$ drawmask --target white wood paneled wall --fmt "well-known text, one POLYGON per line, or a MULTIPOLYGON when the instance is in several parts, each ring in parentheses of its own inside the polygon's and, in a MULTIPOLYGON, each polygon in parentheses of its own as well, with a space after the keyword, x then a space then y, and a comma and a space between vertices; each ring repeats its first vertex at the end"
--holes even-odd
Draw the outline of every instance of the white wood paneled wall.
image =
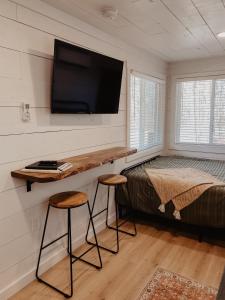
MULTIPOLYGON (((120 160, 111 165, 107 165, 58 182, 45 184, 34 184, 32 193, 26 193, 25 185, 23 181, 10 178, 10 171, 22 167, 27 164, 40 159, 57 159, 99 149, 126 144, 126 74, 127 66, 149 74, 165 78, 167 64, 158 58, 128 45, 83 22, 53 8, 38 0, 16 0, 12 1, 0 0, 0 7, 0 299, 5 299, 33 279, 41 233, 46 210, 47 198, 54 193, 66 190, 79 189, 88 193, 92 200, 97 176, 105 172, 119 172, 125 165, 125 160, 120 160), (54 38, 62 39, 125 61, 119 115, 50 115, 50 98, 51 76, 54 38), (21 102, 30 103, 31 107, 31 121, 25 124, 21 119, 21 102)), ((85 208, 81 208, 73 213, 74 242, 77 246, 81 241, 86 228, 87 214, 85 208)), ((57 233, 63 232, 66 220, 64 214, 55 210, 51 215, 48 237, 50 240, 57 233)), ((56 261, 64 256, 63 243, 59 242, 45 256, 46 262, 45 267, 49 266, 56 261)), ((104 189, 101 189, 99 205, 104 205, 104 189)), ((98 228, 102 228, 100 219, 98 228)))

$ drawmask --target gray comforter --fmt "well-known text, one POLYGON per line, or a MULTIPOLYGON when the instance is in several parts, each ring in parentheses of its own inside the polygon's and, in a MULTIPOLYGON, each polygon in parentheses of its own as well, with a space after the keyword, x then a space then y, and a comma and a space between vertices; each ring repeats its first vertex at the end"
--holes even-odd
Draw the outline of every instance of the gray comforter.
MULTIPOLYGON (((145 168, 183 168, 187 167, 196 168, 209 173, 225 183, 225 162, 223 161, 201 159, 173 156, 168 156, 166 157, 159 157, 151 161, 128 170, 123 173, 128 179, 129 197, 125 186, 118 188, 116 193, 116 197, 119 203, 123 204, 130 205, 136 210, 151 214, 159 215, 165 218, 174 219, 173 215, 174 207, 171 201, 167 204, 165 213, 161 213, 158 209, 160 204, 160 200, 153 187, 148 177, 145 172, 145 168)), ((181 222, 197 225, 221 228, 225 228, 225 186, 211 187, 205 192, 193 203, 181 211, 181 222)))

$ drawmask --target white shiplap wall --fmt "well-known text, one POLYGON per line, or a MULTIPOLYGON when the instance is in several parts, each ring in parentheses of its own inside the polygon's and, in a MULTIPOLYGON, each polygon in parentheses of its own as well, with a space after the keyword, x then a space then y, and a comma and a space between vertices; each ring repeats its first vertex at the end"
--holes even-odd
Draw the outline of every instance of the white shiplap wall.
MULTIPOLYGON (((127 67, 133 68, 146 73, 164 78, 166 73, 166 63, 154 56, 129 46, 118 40, 38 0, 17 0, 13 1, 1 0, 0 5, 0 172, 0 299, 5 299, 33 279, 37 260, 37 254, 46 210, 47 198, 54 193, 66 190, 79 189, 88 193, 92 200, 97 176, 106 172, 119 172, 125 165, 125 160, 120 160, 111 165, 107 165, 58 182, 45 184, 34 184, 32 193, 26 193, 25 185, 23 181, 11 178, 10 171, 22 167, 27 164, 40 159, 57 159, 99 149, 126 144, 126 79, 127 67), (54 38, 58 38, 126 61, 124 70, 119 115, 51 115, 49 106, 54 38), (21 119, 21 102, 31 103, 31 121, 25 124, 21 119)), ((75 246, 79 244, 86 228, 87 212, 83 207, 73 213, 74 240, 75 246)), ((65 215, 61 212, 54 211, 51 215, 48 235, 49 239, 54 237, 65 229, 65 215)), ((51 253, 47 251, 45 258, 47 267, 64 256, 63 243, 59 242, 51 253)), ((100 199, 99 205, 103 205, 104 196, 100 199)), ((102 228, 100 219, 98 228, 102 228)), ((104 188, 101 192, 103 196, 104 188)))
POLYGON ((197 146, 189 145, 191 146, 176 145, 174 142, 175 125, 174 127, 175 113, 176 109, 175 108, 176 95, 175 86, 177 78, 188 78, 209 77, 214 75, 225 76, 225 56, 221 56, 219 57, 208 58, 203 59, 182 61, 183 62, 170 63, 168 69, 168 80, 167 103, 167 108, 166 112, 167 120, 167 128, 170 128, 166 135, 167 139, 166 144, 167 154, 172 155, 181 155, 186 156, 206 158, 213 159, 225 159, 225 146, 213 146, 209 147, 202 145, 197 146))

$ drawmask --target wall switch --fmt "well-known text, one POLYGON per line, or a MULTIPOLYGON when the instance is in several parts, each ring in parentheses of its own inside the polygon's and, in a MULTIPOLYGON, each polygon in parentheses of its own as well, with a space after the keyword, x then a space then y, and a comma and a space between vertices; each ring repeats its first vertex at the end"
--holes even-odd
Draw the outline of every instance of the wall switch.
POLYGON ((31 116, 30 115, 30 104, 26 103, 22 103, 22 119, 25 123, 26 122, 30 121, 31 116))

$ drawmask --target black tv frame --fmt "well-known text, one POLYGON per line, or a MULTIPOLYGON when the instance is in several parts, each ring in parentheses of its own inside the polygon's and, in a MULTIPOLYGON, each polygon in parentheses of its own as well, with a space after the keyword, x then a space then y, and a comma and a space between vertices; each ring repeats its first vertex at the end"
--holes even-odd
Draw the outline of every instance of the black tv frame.
POLYGON ((105 55, 96 51, 90 50, 86 48, 81 47, 74 44, 68 43, 58 39, 54 39, 54 50, 53 69, 52 73, 51 90, 51 98, 50 105, 51 113, 54 114, 118 114, 119 110, 120 96, 119 97, 118 102, 118 106, 117 106, 115 111, 109 112, 100 112, 102 111, 96 112, 87 111, 83 112, 74 112, 59 110, 53 108, 53 104, 54 100, 53 100, 54 80, 55 64, 57 60, 57 50, 58 46, 63 45, 61 46, 65 47, 69 49, 73 48, 72 49, 76 48, 88 53, 92 53, 97 54, 103 57, 109 58, 118 62, 122 62, 121 81, 119 92, 119 96, 120 94, 121 96, 122 81, 124 62, 124 61, 105 55))

